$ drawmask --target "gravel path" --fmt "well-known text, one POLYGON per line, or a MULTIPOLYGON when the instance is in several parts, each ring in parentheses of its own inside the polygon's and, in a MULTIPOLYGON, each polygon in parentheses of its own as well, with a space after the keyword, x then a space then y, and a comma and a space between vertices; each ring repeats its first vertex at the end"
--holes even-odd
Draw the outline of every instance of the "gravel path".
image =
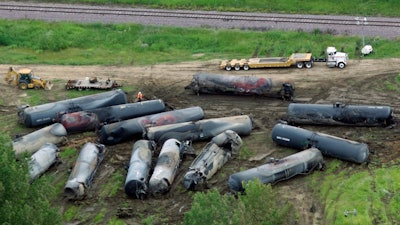
MULTIPOLYGON (((304 15, 269 14, 265 13, 244 13, 201 11, 167 10, 161 10, 153 9, 154 14, 149 15, 148 12, 129 14, 122 13, 108 14, 94 12, 97 10, 106 10, 116 12, 129 9, 120 7, 107 7, 80 5, 50 4, 35 3, 7 2, 1 2, 0 5, 0 18, 13 19, 35 19, 49 21, 71 21, 85 23, 91 23, 95 22, 106 23, 134 23, 146 25, 172 26, 187 27, 203 27, 212 28, 235 29, 272 30, 272 29, 314 31, 319 30, 322 32, 337 35, 350 35, 372 37, 379 37, 387 39, 394 39, 400 37, 400 18, 372 17, 368 17, 365 22, 362 16, 358 21, 355 16, 304 15), (35 11, 33 6, 54 7, 70 7, 71 11, 67 12, 58 11, 56 12, 45 12, 45 10, 35 11), (262 21, 255 19, 254 21, 244 20, 237 20, 236 17, 247 16, 253 16, 256 15, 271 19, 268 21, 262 21), (314 23, 315 19, 327 21, 348 21, 346 25, 319 23, 314 23), (389 19, 392 24, 389 26, 375 24, 371 21, 384 21, 389 19), (194 16, 182 18, 172 16, 179 13, 188 13, 194 16), (205 14, 209 13, 210 17, 205 16, 197 17, 197 13, 205 14), (20 11, 22 6, 31 6, 28 10, 20 11), (220 18, 210 15, 216 13, 222 14, 220 18), (285 20, 279 19, 283 16, 290 19, 285 20), (310 22, 305 22, 305 18, 311 18, 310 22), (6 5, 14 5, 11 7, 1 7, 6 5), (163 13, 157 16, 157 12, 163 13), (225 16, 229 14, 229 19, 225 16)), ((149 9, 134 9, 140 11, 149 9)))

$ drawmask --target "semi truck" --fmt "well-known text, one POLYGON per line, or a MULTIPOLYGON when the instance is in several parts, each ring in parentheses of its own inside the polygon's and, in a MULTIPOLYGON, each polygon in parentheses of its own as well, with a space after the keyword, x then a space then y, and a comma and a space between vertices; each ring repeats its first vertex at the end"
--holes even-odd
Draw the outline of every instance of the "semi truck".
POLYGON ((275 68, 290 67, 295 66, 300 69, 304 67, 307 68, 311 68, 313 65, 313 60, 312 53, 294 53, 288 57, 279 57, 257 58, 241 59, 223 60, 220 65, 220 69, 224 69, 228 71, 233 70, 231 69, 238 70, 242 69, 247 70, 255 68, 275 68))
POLYGON ((327 66, 331 68, 337 67, 341 69, 345 68, 345 67, 347 64, 348 58, 348 54, 343 52, 338 52, 336 48, 334 47, 327 47, 326 51, 326 55, 325 57, 317 58, 313 58, 313 61, 316 62, 326 62, 327 66))

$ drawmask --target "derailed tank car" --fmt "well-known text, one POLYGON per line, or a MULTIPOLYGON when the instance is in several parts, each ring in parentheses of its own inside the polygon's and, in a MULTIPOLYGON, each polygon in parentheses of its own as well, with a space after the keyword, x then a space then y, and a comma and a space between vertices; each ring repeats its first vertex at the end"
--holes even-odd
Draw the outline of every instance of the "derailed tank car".
POLYGON ((194 151, 188 142, 181 142, 175 139, 169 139, 163 144, 152 175, 151 176, 149 182, 149 189, 152 194, 155 195, 163 194, 169 191, 177 173, 182 157, 185 152, 194 152, 194 151))
POLYGON ((301 124, 324 125, 340 125, 363 126, 387 126, 393 123, 393 111, 391 107, 385 106, 354 105, 347 105, 338 102, 334 104, 312 104, 290 103, 287 109, 286 119, 289 124, 301 124))
POLYGON ((143 199, 148 193, 148 182, 152 159, 153 153, 157 145, 153 141, 143 140, 139 140, 134 143, 133 147, 127 175, 125 183, 125 193, 130 197, 135 197, 139 199, 143 199))
POLYGON ((119 90, 115 90, 97 94, 91 95, 70 99, 34 106, 30 107, 29 105, 20 106, 18 109, 19 122, 27 127, 37 127, 47 125, 53 123, 57 118, 57 114, 63 112, 74 112, 97 108, 127 103, 127 96, 122 90, 118 89, 119 90))
POLYGON ((183 182, 186 189, 192 190, 196 190, 200 186, 204 184, 208 180, 232 157, 232 154, 238 154, 240 149, 242 145, 242 141, 239 135, 235 132, 231 130, 227 130, 213 138, 202 150, 189 167, 189 169, 185 175, 183 182))
POLYGON ((278 182, 284 180, 288 179, 300 174, 307 174, 312 172, 317 169, 321 170, 325 168, 325 164, 323 160, 323 156, 319 150, 315 148, 311 148, 299 152, 281 159, 274 159, 270 162, 266 164, 240 172, 231 175, 228 181, 231 192, 244 192, 246 187, 243 187, 243 183, 245 184, 252 180, 258 179, 261 183, 268 184, 273 184, 278 182))
POLYGON ((150 100, 136 103, 130 103, 111 106, 70 113, 65 113, 59 116, 57 120, 64 125, 68 132, 83 132, 87 131, 94 130, 102 125, 121 121, 138 117, 158 113, 165 111, 165 103, 161 100, 150 100))
POLYGON ((31 160, 29 162, 29 167, 30 183, 31 183, 40 176, 54 164, 57 162, 59 153, 59 148, 54 144, 50 143, 46 143, 35 153, 31 156, 31 160))
POLYGON ((104 145, 87 142, 82 148, 77 159, 74 167, 72 171, 64 188, 64 196, 68 199, 81 199, 85 197, 87 193, 87 190, 90 185, 99 166, 104 157, 106 149, 104 145))
POLYGON ((13 141, 13 148, 17 158, 21 153, 27 152, 33 154, 39 149, 46 143, 58 144, 66 140, 67 140, 67 132, 63 125, 59 123, 55 123, 42 128, 26 135, 20 137, 14 140, 13 141))
POLYGON ((101 129, 98 134, 98 138, 99 142, 104 144, 111 145, 115 144, 132 139, 136 136, 142 136, 146 126, 159 126, 163 125, 183 122, 200 120, 204 118, 204 113, 201 107, 195 106, 197 107, 193 107, 170 111, 155 114, 136 118, 122 121, 115 123, 104 125, 101 129))
POLYGON ((92 131, 98 128, 100 124, 99 118, 98 117, 95 113, 84 111, 78 111, 80 112, 75 112, 64 114, 57 121, 63 125, 66 129, 68 133, 75 133, 79 132, 92 131))
POLYGON ((199 73, 194 75, 191 83, 184 89, 191 89, 194 93, 198 94, 202 93, 211 94, 223 94, 246 95, 253 95, 282 98, 289 100, 293 98, 295 89, 294 82, 290 81, 282 80, 277 80, 269 78, 265 78, 252 76, 239 76, 216 74, 199 73))
POLYGON ((369 151, 368 145, 354 141, 353 141, 322 133, 310 131, 305 129, 289 125, 279 123, 274 126, 272 130, 272 140, 276 143, 280 145, 302 150, 312 147, 318 148, 322 153, 324 155, 336 158, 347 161, 358 163, 363 163, 368 161, 369 151))
POLYGON ((154 127, 150 127, 146 128, 145 135, 147 139, 156 141, 158 143, 162 143, 169 138, 173 138, 177 139, 181 141, 186 140, 199 141, 208 140, 221 133, 227 130, 231 130, 235 132, 241 136, 246 136, 250 134, 252 130, 253 126, 252 119, 247 115, 236 116, 206 119, 193 122, 186 122, 173 124, 154 127))

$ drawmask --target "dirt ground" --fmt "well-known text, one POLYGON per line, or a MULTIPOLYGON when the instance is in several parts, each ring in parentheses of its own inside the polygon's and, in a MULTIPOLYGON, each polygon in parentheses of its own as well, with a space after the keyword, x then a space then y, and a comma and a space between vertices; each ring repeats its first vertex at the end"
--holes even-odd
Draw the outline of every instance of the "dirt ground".
MULTIPOLYGON (((178 64, 161 64, 152 66, 136 67, 74 66, 25 65, 34 70, 35 74, 49 80, 81 79, 92 76, 114 79, 125 86, 133 85, 144 94, 145 99, 159 98, 175 109, 197 106, 203 107, 206 118, 212 118, 245 114, 250 115, 254 120, 254 129, 251 135, 243 138, 245 148, 251 156, 247 161, 234 156, 208 183, 208 188, 217 188, 222 193, 229 193, 228 176, 244 168, 250 168, 265 164, 269 157, 284 157, 297 151, 290 152, 272 143, 270 132, 278 120, 285 117, 286 107, 290 102, 272 98, 249 96, 197 95, 183 88, 189 84, 194 74, 198 72, 238 75, 248 75, 293 80, 296 86, 294 102, 315 103, 334 103, 338 101, 349 104, 384 105, 393 107, 394 113, 398 114, 400 102, 398 92, 386 90, 385 83, 395 83, 395 78, 400 72, 400 58, 380 60, 363 59, 351 60, 345 69, 329 68, 323 63, 315 63, 312 69, 287 68, 283 69, 267 69, 243 71, 223 71, 218 68, 219 60, 187 62, 178 64)), ((114 182, 113 171, 125 171, 124 167, 130 160, 132 146, 135 140, 108 147, 108 153, 97 172, 87 197, 81 201, 66 201, 61 196, 55 204, 60 206, 60 212, 65 213, 73 204, 81 209, 82 219, 69 224, 90 224, 96 215, 103 211, 105 220, 117 215, 128 224, 142 224, 144 219, 156 214, 153 224, 177 224, 183 220, 184 212, 190 209, 193 194, 183 187, 182 178, 193 159, 187 158, 183 160, 177 176, 170 192, 162 197, 150 197, 144 200, 130 199, 126 196, 122 185, 114 196, 109 197, 106 183, 114 182)), ((399 144, 399 128, 395 125, 390 128, 382 128, 310 126, 304 126, 305 128, 361 142, 367 143, 372 151, 371 161, 380 164, 400 157, 399 144), (378 136, 371 137, 371 133, 378 136)), ((324 208, 313 195, 301 176, 279 183, 274 186, 285 197, 295 205, 301 215, 298 221, 293 222, 301 225, 324 224, 324 208)), ((16 106, 23 103, 24 91, 8 85, 2 80, 0 87, 2 103, 0 106, 0 115, 4 118, 16 117, 16 106)), ((51 101, 67 98, 63 82, 56 82, 52 91, 37 90, 42 92, 44 100, 51 101)), ((70 145, 78 149, 87 141, 95 141, 95 134, 92 135, 72 135, 68 137, 69 141, 61 150, 70 145)), ((66 181, 71 163, 64 163, 48 172, 56 175, 57 179, 66 181)), ((194 147, 199 151, 207 143, 195 143, 194 147)), ((0 71, 7 71, 9 65, 0 65, 0 71)), ((136 92, 131 91, 128 96, 131 101, 136 92)), ((8 127, 3 127, 2 131, 7 133, 8 127)), ((11 65, 20 69, 20 65, 11 65)), ((361 170, 366 166, 360 165, 361 170)), ((355 166, 349 162, 348 166, 355 166)))

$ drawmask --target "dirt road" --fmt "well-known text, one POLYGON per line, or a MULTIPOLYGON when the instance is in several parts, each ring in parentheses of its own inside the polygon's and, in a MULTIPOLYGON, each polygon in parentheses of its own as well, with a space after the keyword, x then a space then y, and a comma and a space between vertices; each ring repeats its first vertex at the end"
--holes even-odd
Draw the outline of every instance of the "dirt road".
MULTIPOLYGON (((272 143, 270 135, 271 130, 278 120, 284 118, 288 102, 270 98, 249 96, 196 95, 183 87, 189 84, 194 74, 198 72, 258 76, 276 78, 285 78, 293 80, 296 86, 294 102, 321 103, 333 103, 339 101, 350 104, 385 105, 393 107, 394 113, 398 115, 400 103, 398 92, 387 90, 388 85, 398 85, 395 78, 400 74, 400 58, 380 60, 350 60, 346 69, 329 68, 323 63, 315 63, 312 69, 287 68, 283 69, 267 69, 229 72, 218 69, 219 60, 200 62, 188 62, 177 64, 163 64, 151 66, 139 67, 68 66, 26 65, 42 78, 56 81, 52 91, 40 90, 45 101, 52 101, 65 99, 67 95, 63 85, 67 79, 81 79, 85 77, 96 76, 102 78, 111 78, 126 86, 132 85, 143 93, 145 99, 161 98, 170 106, 177 109, 195 106, 203 107, 206 118, 211 118, 247 114, 252 116, 255 122, 252 134, 244 138, 244 147, 250 156, 246 161, 236 157, 227 163, 209 182, 209 188, 217 188, 222 193, 228 193, 227 179, 229 175, 243 168, 251 168, 266 163, 266 158, 272 156, 278 158, 296 152, 282 149, 272 143)), ((81 207, 82 212, 91 215, 81 220, 92 221, 99 211, 105 208, 105 218, 110 218, 116 215, 125 216, 123 220, 128 224, 142 224, 142 219, 154 215, 158 217, 153 224, 175 224, 183 220, 183 213, 190 209, 192 194, 185 190, 182 184, 182 178, 192 159, 184 160, 170 192, 165 196, 143 200, 128 199, 124 193, 122 182, 115 196, 110 197, 106 188, 111 183, 116 182, 113 174, 117 171, 124 173, 124 167, 129 161, 134 140, 109 147, 109 152, 99 169, 87 198, 79 202, 69 202, 59 197, 60 212, 64 213, 72 206, 81 207)), ((306 128, 357 141, 367 143, 374 152, 371 159, 383 163, 400 157, 398 134, 400 129, 395 125, 392 129, 384 128, 315 127, 309 126, 306 128), (371 131, 375 136, 371 139, 371 131)), ((274 186, 285 196, 292 201, 301 214, 298 223, 306 225, 320 223, 323 219, 323 207, 315 198, 307 185, 299 176, 274 186)), ((5 84, 3 80, 0 85, 1 96, 0 107, 1 123, 16 116, 16 106, 22 103, 26 92, 5 84)), ((95 140, 95 134, 71 135, 68 144, 60 148, 73 147, 79 149, 85 141, 95 140)), ((71 163, 64 163, 48 172, 56 175, 57 181, 66 181, 71 163)), ((1 132, 8 132, 18 125, 13 124, 1 128, 1 132)), ((0 65, 0 70, 5 74, 9 66, 22 67, 18 65, 0 65)), ((206 143, 195 143, 195 149, 199 151, 206 143)), ((128 93, 130 98, 136 94, 136 90, 128 93)))

